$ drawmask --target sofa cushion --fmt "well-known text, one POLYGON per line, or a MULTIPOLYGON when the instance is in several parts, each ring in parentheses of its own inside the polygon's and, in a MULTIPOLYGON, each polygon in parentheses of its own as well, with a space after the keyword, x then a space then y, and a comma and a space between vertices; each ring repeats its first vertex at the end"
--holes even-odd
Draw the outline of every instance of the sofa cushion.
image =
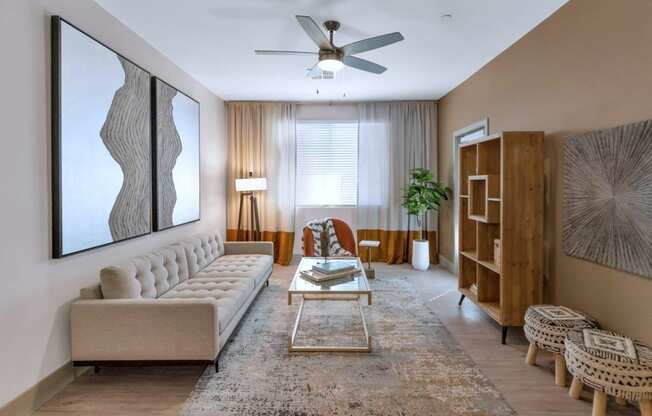
POLYGON ((202 234, 183 244, 185 250, 188 263, 189 273, 191 277, 203 269, 217 258, 224 254, 224 245, 223 240, 220 234, 216 232, 211 233, 202 234))
POLYGON ((100 280, 103 297, 107 299, 142 298, 156 298, 167 292, 171 288, 188 279, 188 266, 184 248, 180 245, 172 245, 151 253, 140 256, 119 265, 111 266, 102 269, 100 273, 100 280))
POLYGON ((266 278, 273 265, 273 257, 268 255, 261 255, 254 254, 250 255, 226 255, 219 258, 209 265, 196 275, 196 277, 222 277, 245 278, 254 278, 257 286, 264 278, 266 278))
POLYGON ((169 299, 200 299, 211 298, 216 300, 218 307, 218 317, 220 328, 220 332, 227 327, 236 313, 253 291, 254 287, 254 279, 250 278, 231 278, 227 277, 211 278, 195 277, 178 285, 163 295, 162 298, 169 299))
POLYGON ((162 280, 157 282, 157 288, 158 296, 160 296, 171 288, 182 282, 187 280, 190 277, 187 260, 184 247, 178 243, 159 250, 156 252, 163 257, 163 267, 167 272, 167 276, 162 280))
POLYGON ((101 287, 99 284, 95 284, 95 285, 84 287, 80 289, 80 296, 79 294, 80 299, 86 299, 84 300, 93 299, 102 299, 103 297, 101 287))

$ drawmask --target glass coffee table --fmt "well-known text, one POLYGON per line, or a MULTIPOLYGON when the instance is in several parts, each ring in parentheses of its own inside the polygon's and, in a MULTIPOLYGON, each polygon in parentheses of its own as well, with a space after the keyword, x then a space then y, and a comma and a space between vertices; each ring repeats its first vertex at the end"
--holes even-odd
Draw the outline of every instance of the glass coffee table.
POLYGON ((323 257, 303 257, 300 263, 288 290, 288 305, 292 305, 293 298, 298 296, 301 300, 291 335, 289 337, 288 348, 290 352, 372 352, 371 336, 369 335, 360 297, 366 297, 368 305, 372 305, 372 293, 362 264, 358 257, 343 257, 329 258, 328 262, 345 262, 354 263, 359 273, 346 278, 317 283, 301 275, 301 271, 310 270, 315 263, 324 261, 323 257), (299 329, 305 301, 343 301, 356 302, 361 317, 364 335, 365 346, 351 346, 319 345, 299 346, 295 344, 296 336, 299 329))

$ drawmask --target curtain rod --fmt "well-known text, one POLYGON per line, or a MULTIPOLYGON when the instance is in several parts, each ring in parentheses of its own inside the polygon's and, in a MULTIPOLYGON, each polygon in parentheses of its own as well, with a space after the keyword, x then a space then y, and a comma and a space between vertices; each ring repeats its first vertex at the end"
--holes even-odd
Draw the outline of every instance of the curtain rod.
POLYGON ((266 103, 275 104, 287 104, 310 105, 327 105, 331 106, 346 105, 354 105, 364 103, 438 103, 439 100, 361 100, 341 102, 342 101, 286 101, 258 100, 234 100, 230 101, 224 100, 224 103, 228 104, 249 103, 257 103, 262 104, 266 103))

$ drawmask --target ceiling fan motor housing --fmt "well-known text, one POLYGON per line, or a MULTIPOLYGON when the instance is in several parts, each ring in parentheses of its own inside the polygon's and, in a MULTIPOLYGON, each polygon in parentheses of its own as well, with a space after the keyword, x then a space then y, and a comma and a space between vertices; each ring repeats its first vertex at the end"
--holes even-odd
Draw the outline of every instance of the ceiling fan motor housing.
POLYGON ((324 26, 329 32, 333 32, 338 30, 340 26, 340 22, 332 20, 329 20, 324 22, 324 26))
POLYGON ((319 61, 326 60, 333 60, 342 61, 342 59, 343 53, 338 50, 320 50, 319 55, 319 61))

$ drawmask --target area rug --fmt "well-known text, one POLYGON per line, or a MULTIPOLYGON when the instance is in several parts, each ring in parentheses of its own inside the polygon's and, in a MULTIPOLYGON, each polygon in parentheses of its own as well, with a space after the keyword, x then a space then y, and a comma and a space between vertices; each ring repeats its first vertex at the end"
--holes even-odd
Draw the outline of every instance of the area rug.
MULTIPOLYGON (((296 316, 298 299, 291 308, 287 304, 288 278, 273 278, 269 287, 262 291, 220 357, 218 374, 209 366, 201 377, 184 406, 183 415, 190 416, 339 416, 510 415, 515 414, 495 388, 460 347, 433 312, 425 306, 405 277, 380 276, 371 282, 373 293, 373 306, 365 306, 368 327, 373 339, 373 353, 291 353, 287 351, 291 320, 296 316)), ((349 302, 306 302, 297 343, 363 344, 360 316, 349 302)))

